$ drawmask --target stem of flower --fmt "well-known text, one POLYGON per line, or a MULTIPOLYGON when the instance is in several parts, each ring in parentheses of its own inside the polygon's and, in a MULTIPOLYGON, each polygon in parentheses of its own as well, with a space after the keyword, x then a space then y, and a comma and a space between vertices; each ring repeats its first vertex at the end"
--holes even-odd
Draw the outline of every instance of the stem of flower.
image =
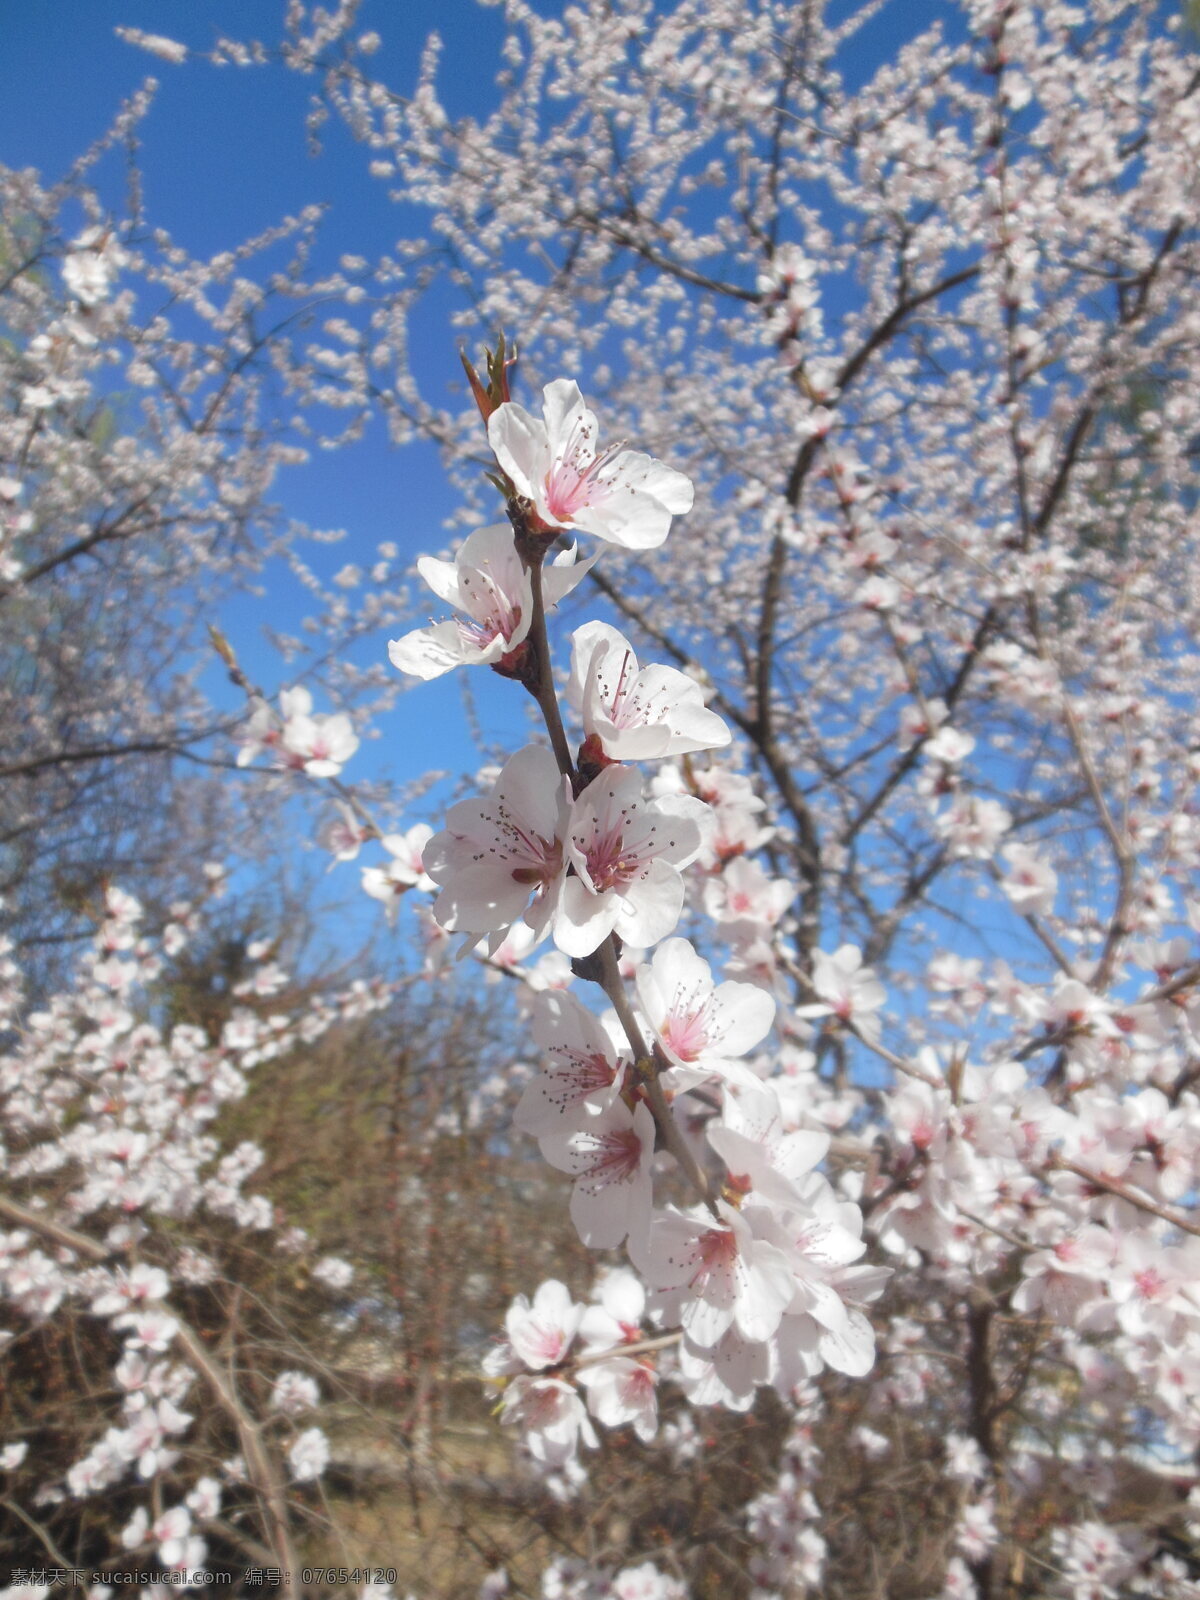
POLYGON ((679 1343, 683 1337, 681 1328, 663 1335, 616 1346, 608 1349, 583 1355, 564 1363, 565 1367, 574 1370, 601 1363, 611 1359, 623 1357, 629 1358, 667 1348, 679 1343))
POLYGON ((536 656, 536 678, 531 687, 542 713, 560 771, 576 784, 577 774, 559 709, 553 680, 542 585, 542 570, 546 547, 544 540, 540 545, 531 540, 518 540, 518 548, 530 574, 532 597, 532 618, 528 637, 536 656))

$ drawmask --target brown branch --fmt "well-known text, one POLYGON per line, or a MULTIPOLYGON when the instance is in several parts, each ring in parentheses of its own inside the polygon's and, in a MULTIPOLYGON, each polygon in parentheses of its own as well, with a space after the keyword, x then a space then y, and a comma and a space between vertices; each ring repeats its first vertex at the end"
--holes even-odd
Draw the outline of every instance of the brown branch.
POLYGON ((597 233, 604 235, 670 276, 698 288, 751 304, 758 304, 762 298, 758 291, 712 278, 666 256, 615 220, 591 211, 577 210, 561 226, 568 227, 577 222, 583 223, 597 233))
POLYGON ((1047 1170, 1068 1171, 1095 1188, 1110 1193, 1138 1209, 1155 1216, 1187 1233, 1200 1237, 1200 1224, 1177 1212, 1156 1202, 1125 1183, 1091 1171, 1073 1162, 1057 1157, 1049 1163, 1047 1170))

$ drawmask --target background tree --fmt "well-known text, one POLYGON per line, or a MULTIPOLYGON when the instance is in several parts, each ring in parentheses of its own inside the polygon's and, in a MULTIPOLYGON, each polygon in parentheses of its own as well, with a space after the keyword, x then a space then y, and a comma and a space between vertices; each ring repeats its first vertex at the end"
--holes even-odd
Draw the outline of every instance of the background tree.
MULTIPOLYGON (((373 81, 355 7, 289 9, 280 46, 220 44, 221 59, 305 71, 369 150, 372 169, 430 228, 354 278, 337 335, 271 350, 303 400, 386 417, 397 443, 434 438, 462 488, 464 525, 494 521, 494 502, 476 418, 425 399, 407 331, 448 285, 463 335, 516 331, 533 438, 541 383, 577 375, 606 429, 695 482, 696 506, 660 549, 608 550, 562 614, 596 595, 648 660, 684 668, 737 737, 731 760, 682 751, 656 768, 655 799, 687 794, 712 806, 716 832, 689 872, 687 932, 775 1006, 774 1032, 752 1060, 788 1134, 831 1136, 822 1168, 839 1224, 865 1216, 871 1266, 894 1268, 887 1295, 870 1305, 873 1367, 792 1366, 778 1343, 746 1379, 746 1348, 707 1362, 657 1304, 626 1319, 666 1419, 652 1441, 633 1402, 602 1417, 613 1450, 574 1454, 521 1397, 554 1392, 582 1438, 602 1411, 579 1297, 635 1294, 619 1273, 587 1283, 576 1242, 555 1223, 526 1261, 508 1253, 551 1208, 545 1178, 525 1179, 508 1115, 530 1128, 524 1014, 495 1088, 459 1055, 469 1012, 367 1028, 362 1082, 337 1069, 344 1126, 328 1116, 324 1046, 305 1055, 314 1143, 336 1155, 365 1140, 365 1170, 315 1181, 283 1146, 304 1093, 274 1118, 271 1182, 336 1232, 348 1197, 381 1195, 383 1223, 356 1229, 394 1402, 367 1388, 371 1422, 392 1404, 403 1472, 475 1556, 415 1581, 458 1597, 494 1564, 490 1592, 706 1594, 1186 1596, 1195 1592, 1197 966, 1196 195, 1200 67, 1170 14, 1147 0, 973 0, 883 49, 887 7, 591 0, 548 19, 513 0, 497 108, 456 122, 439 102, 436 46, 409 97, 373 81), (536 1472, 498 1455, 504 1513, 482 1536, 445 1510, 467 1475, 450 1440, 471 1342, 509 1296, 508 1343, 489 1362, 536 1472)), ((84 578, 126 548, 101 505, 129 503, 102 475, 120 452, 122 407, 91 374, 137 228, 109 238, 98 215, 65 253, 62 296, 32 266, 13 279, 10 531, 9 600, 29 616, 6 683, 47 687, 14 783, 96 756, 72 721, 71 627, 103 633, 114 610, 84 578), (34 456, 36 493, 70 515, 23 522, 34 456), (62 571, 81 574, 44 604, 37 586, 62 571)), ((11 1254, 3 1277, 23 1348, 37 1346, 63 1306, 97 1320, 141 1240, 121 1230, 117 1176, 87 1210, 125 1056, 104 943, 137 917, 108 889, 96 968, 52 1009, 60 1040, 13 1005, 11 1254)), ((154 381, 148 434, 174 465, 151 501, 156 535, 196 518, 254 568, 242 486, 263 487, 289 445, 264 438, 242 376, 261 352, 241 282, 208 343, 150 325, 141 358, 197 377, 154 381), (240 394, 224 436, 202 422, 240 394)), ((283 1552, 298 1526, 331 1536, 319 1482, 330 1444, 265 1417, 284 1357, 253 1297, 257 1271, 234 1238, 212 1328, 249 1334, 240 1411, 209 1382, 221 1428, 278 1427, 280 1445, 233 1505, 260 1548, 283 1552)), ((738 1209, 736 1094, 718 1071, 672 1095, 654 1173, 664 1194, 710 1183, 738 1209)), ((138 1059, 188 1077, 188 1054, 256 1071, 331 1015, 308 995, 286 1025, 256 1012, 229 1040, 217 1006, 203 1038, 140 1036, 138 1059)), ((90 1409, 88 1441, 55 1441, 52 1537, 115 1554, 125 1531, 76 1504, 117 1401, 90 1409)), ((421 852, 409 834, 373 840, 369 807, 346 786, 337 855, 371 849, 372 892, 421 894, 421 852)), ((290 692, 278 709, 253 696, 242 749, 320 778, 313 709, 290 692)), ((127 713, 113 679, 92 714, 88 737, 146 727, 156 751, 221 731, 166 695, 127 713)), ((575 949, 536 955, 517 925, 491 960, 533 991, 541 1046, 575 949)), ((111 657, 174 662, 149 569, 111 657)), ((216 1172, 218 1214, 245 1230, 260 1215, 235 1145, 216 1172)), ((227 268, 168 261, 162 281, 203 320, 227 268)), ((513 672, 549 707, 557 657, 533 634, 513 672)), ((143 1493, 187 1505, 207 1439, 143 1493)), ((529 481, 509 509, 518 553, 529 543, 550 484, 529 481)), ((180 1243, 146 1204, 146 1260, 178 1272, 180 1243)), ((133 1523, 128 1547, 180 1556, 178 1529, 133 1523)), ((355 617, 326 608, 337 638, 386 614, 372 589, 355 617)), ((21 1457, 12 1502, 23 1510, 47 1487, 21 1457)), ((185 539, 185 597, 204 596, 208 569, 185 539)), ((57 1381, 98 1387, 116 1348, 57 1381)), ((444 834, 427 859, 445 895, 455 864, 444 834)), ((15 789, 14 840, 32 827, 32 797, 15 789)), ((624 953, 644 997, 655 956, 624 953)), ((484 411, 510 403, 494 362, 484 411)), ((120 1493, 136 1488, 125 1421, 120 1493)), ((23 178, 18 216, 47 210, 23 178)), ((573 768, 582 804, 596 747, 573 768)), ((445 940, 427 924, 430 973, 445 940)))

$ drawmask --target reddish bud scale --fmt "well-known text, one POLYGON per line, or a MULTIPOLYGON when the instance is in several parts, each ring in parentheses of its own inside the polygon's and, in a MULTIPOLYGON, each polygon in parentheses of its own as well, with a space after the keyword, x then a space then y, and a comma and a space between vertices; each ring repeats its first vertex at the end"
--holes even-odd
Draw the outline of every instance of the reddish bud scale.
POLYGON ((579 747, 576 763, 585 786, 601 774, 606 767, 617 764, 604 753, 602 742, 597 734, 590 734, 579 747))

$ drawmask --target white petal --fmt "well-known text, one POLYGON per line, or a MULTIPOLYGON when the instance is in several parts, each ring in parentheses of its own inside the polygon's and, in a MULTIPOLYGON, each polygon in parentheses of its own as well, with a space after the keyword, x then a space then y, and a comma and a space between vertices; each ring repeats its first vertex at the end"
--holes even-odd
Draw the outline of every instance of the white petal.
POLYGON ((677 925, 682 912, 685 893, 683 881, 676 869, 663 859, 651 862, 645 876, 630 886, 618 904, 615 927, 624 943, 639 948, 647 947, 670 935, 677 925))
POLYGON ((522 407, 511 401, 500 406, 489 419, 488 430, 489 442, 503 470, 512 481, 519 494, 536 499, 550 464, 546 427, 522 407))
POLYGON ((569 877, 564 884, 553 932, 554 941, 558 948, 569 956, 582 958, 593 953, 613 929, 621 905, 614 893, 596 895, 590 892, 579 877, 569 877))
POLYGON ((445 561, 429 556, 421 556, 416 565, 421 577, 438 598, 458 609, 462 609, 458 583, 459 563, 445 561))
POLYGON ((578 423, 590 428, 593 451, 597 431, 595 417, 588 411, 578 384, 571 379, 558 379, 545 386, 543 393, 543 418, 551 450, 557 452, 578 423))
POLYGON ((871 1324, 861 1312, 850 1310, 845 1324, 840 1330, 823 1330, 817 1347, 829 1366, 849 1376, 864 1376, 874 1364, 875 1352, 874 1333, 871 1324))

